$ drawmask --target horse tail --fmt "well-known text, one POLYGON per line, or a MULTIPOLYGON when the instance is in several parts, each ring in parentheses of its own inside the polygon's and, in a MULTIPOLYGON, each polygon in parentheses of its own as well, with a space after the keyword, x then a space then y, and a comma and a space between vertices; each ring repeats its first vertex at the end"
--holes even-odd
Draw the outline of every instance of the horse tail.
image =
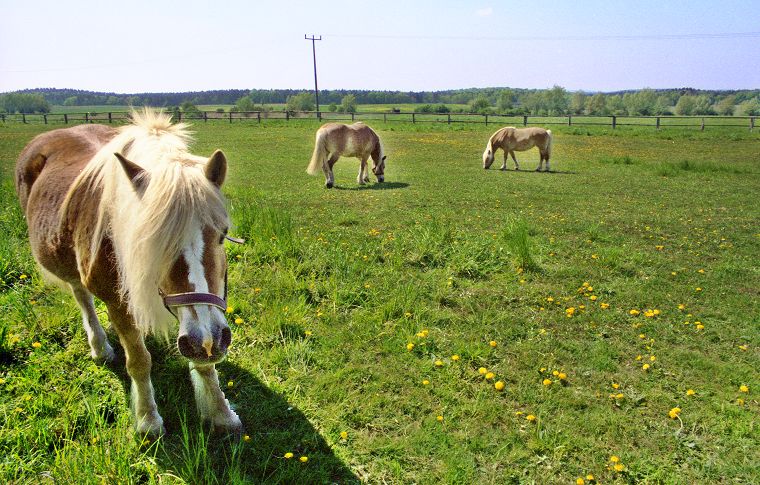
POLYGON ((553 141, 553 136, 551 130, 547 130, 548 140, 546 148, 546 157, 547 161, 550 158, 553 141))
POLYGON ((47 157, 39 151, 36 145, 32 149, 26 148, 21 154, 17 162, 15 176, 15 184, 21 207, 23 212, 26 213, 27 204, 32 187, 41 173, 47 162, 47 157))
POLYGON ((315 146, 310 162, 307 168, 307 173, 311 175, 317 175, 320 171, 327 158, 328 152, 326 146, 326 135, 322 130, 318 130, 316 135, 315 146))

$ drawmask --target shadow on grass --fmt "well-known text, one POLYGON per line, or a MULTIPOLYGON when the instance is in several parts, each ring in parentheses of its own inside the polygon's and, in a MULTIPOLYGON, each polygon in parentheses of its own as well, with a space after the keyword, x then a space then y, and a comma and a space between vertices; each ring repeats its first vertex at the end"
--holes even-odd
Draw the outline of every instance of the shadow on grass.
POLYGON ((559 171, 555 170, 545 171, 541 171, 539 172, 535 170, 517 170, 508 168, 504 170, 495 170, 497 171, 501 171, 521 173, 528 174, 546 174, 544 173, 551 174, 577 174, 577 172, 569 171, 559 171))
POLYGON ((373 190, 388 190, 403 189, 409 187, 409 183, 397 182, 381 182, 383 183, 378 183, 363 185, 358 185, 350 187, 347 187, 335 185, 333 189, 340 190, 354 191, 373 190))
MULTIPOLYGON (((153 358, 153 381, 159 413, 162 415, 167 433, 162 439, 155 456, 158 464, 165 472, 180 477, 188 483, 359 483, 360 479, 342 462, 302 412, 290 404, 285 397, 274 392, 247 370, 226 361, 217 365, 222 389, 244 424, 249 440, 240 440, 210 432, 208 424, 200 422, 196 408, 186 360, 172 351, 167 352, 164 345, 149 340, 147 344, 153 358), (283 458, 288 451, 294 454, 292 459, 283 458), (309 457, 305 463, 298 459, 303 456, 309 457)), ((123 350, 119 359, 122 363, 111 367, 121 378, 126 393, 130 393, 130 382, 123 365, 123 350)))

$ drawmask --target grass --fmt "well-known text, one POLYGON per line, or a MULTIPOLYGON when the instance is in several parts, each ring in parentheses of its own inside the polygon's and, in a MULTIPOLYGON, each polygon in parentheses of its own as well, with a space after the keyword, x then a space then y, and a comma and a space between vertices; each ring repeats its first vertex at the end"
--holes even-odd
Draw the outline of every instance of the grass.
POLYGON ((73 298, 43 284, 31 257, 12 182, 14 158, 33 135, 53 126, 0 124, 0 312, 0 477, 5 483, 41 481, 183 483, 351 483, 569 483, 591 472, 600 482, 749 483, 760 480, 757 440, 760 289, 758 210, 760 144, 757 133, 637 128, 554 127, 553 174, 534 174, 538 153, 518 153, 523 172, 483 171, 479 157, 494 126, 374 123, 389 153, 385 185, 356 186, 357 162, 342 158, 336 166, 336 189, 324 190, 323 180, 305 175, 316 122, 267 123, 196 123, 195 154, 224 149, 230 161, 226 192, 234 225, 231 235, 247 238, 246 245, 228 245, 230 298, 235 323, 230 357, 219 366, 224 390, 242 418, 250 440, 233 443, 208 434, 196 417, 186 365, 175 350, 150 338, 157 400, 170 434, 157 443, 145 444, 132 433, 128 382, 122 367, 98 367, 89 360, 86 340, 73 298), (610 456, 618 456, 625 469, 615 472, 610 456), (477 372, 481 366, 496 374, 490 381, 477 372), (674 406, 683 409, 677 420, 667 416, 674 406))

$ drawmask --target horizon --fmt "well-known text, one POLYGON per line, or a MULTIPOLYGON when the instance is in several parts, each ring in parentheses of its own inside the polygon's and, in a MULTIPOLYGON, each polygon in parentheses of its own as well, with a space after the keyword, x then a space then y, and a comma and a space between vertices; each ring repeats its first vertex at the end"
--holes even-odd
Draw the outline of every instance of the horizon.
POLYGON ((169 93, 229 90, 229 84, 248 85, 248 89, 278 89, 313 90, 312 43, 303 37, 314 34, 323 38, 315 43, 319 90, 346 90, 431 92, 503 86, 515 89, 548 89, 557 84, 571 92, 608 93, 646 89, 664 90, 688 88, 715 91, 751 90, 760 88, 760 9, 749 9, 746 2, 728 0, 717 9, 707 0, 664 2, 645 0, 632 7, 593 0, 573 3, 551 2, 538 7, 506 1, 460 2, 405 2, 390 0, 382 5, 340 1, 320 5, 292 0, 261 4, 233 1, 214 6, 199 0, 178 3, 137 1, 127 6, 83 0, 62 3, 49 0, 31 0, 22 3, 0 0, 5 29, 0 30, 0 93, 31 89, 62 89, 124 94, 169 93), (46 32, 56 34, 52 43, 46 32), (48 88, 42 86, 77 86, 48 88))

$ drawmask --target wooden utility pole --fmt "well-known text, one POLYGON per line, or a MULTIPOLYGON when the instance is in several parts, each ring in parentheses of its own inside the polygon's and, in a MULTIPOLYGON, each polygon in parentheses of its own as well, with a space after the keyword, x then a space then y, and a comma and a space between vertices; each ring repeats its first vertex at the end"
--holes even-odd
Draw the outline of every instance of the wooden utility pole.
POLYGON ((314 74, 315 88, 316 106, 317 118, 321 119, 320 113, 319 100, 317 78, 316 60, 315 47, 315 41, 321 41, 321 35, 317 38, 312 34, 311 38, 306 35, 304 36, 305 40, 312 40, 313 56, 314 74))

